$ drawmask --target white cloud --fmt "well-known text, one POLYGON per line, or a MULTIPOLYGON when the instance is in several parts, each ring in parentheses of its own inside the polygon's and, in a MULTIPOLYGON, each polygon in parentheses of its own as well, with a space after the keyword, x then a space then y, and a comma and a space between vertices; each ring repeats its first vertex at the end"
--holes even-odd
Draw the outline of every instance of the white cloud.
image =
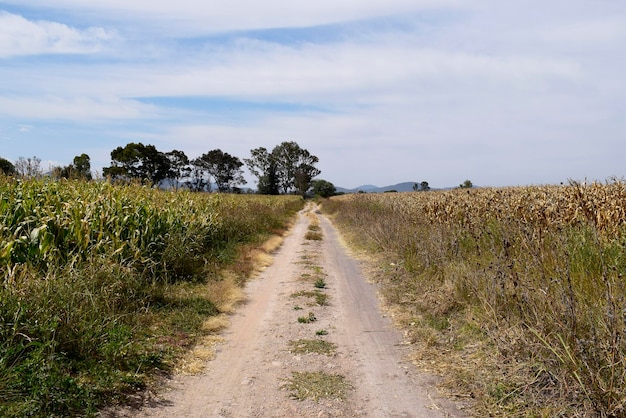
POLYGON ((212 33, 223 31, 258 29, 282 27, 296 27, 313 26, 388 15, 413 13, 417 11, 439 9, 455 6, 459 9, 466 2, 462 0, 340 0, 297 1, 269 0, 260 1, 250 0, 231 0, 226 2, 215 0, 180 0, 175 2, 163 0, 154 1, 146 0, 91 0, 87 2, 80 0, 26 0, 12 1, 7 1, 19 6, 44 7, 52 6, 67 11, 88 11, 101 17, 110 18, 120 21, 134 22, 141 21, 145 30, 160 32, 162 36, 185 33, 189 34, 212 33), (167 30, 163 32, 164 24, 167 30))
POLYGON ((112 40, 117 35, 102 28, 92 27, 82 30, 76 29, 60 23, 49 21, 30 21, 21 16, 6 12, 0 11, 0 57, 7 57, 23 55, 48 54, 63 54, 90 53, 97 51, 102 43, 112 40))
MULTIPOLYGON (((6 116, 35 120, 66 120, 79 121, 111 119, 133 120, 132 119, 155 117, 157 112, 155 107, 134 101, 114 98, 94 98, 83 96, 64 97, 60 96, 26 96, 14 97, 2 96, 0 100, 0 113, 6 116)), ((23 124, 19 132, 28 132, 30 127, 23 124)))
POLYGON ((625 16, 618 17, 613 15, 611 18, 578 20, 547 28, 540 33, 540 37, 547 41, 562 43, 594 44, 612 42, 622 42, 626 41, 626 27, 624 24, 625 16))
MULTIPOLYGON (((450 80, 443 83, 521 84, 529 86, 547 79, 574 81, 581 75, 577 63, 556 57, 502 55, 493 56, 444 51, 416 47, 412 42, 397 38, 396 42, 358 43, 349 42, 327 45, 306 45, 299 47, 288 47, 269 44, 244 45, 235 49, 177 64, 162 63, 158 65, 130 64, 97 67, 85 72, 81 66, 67 66, 64 70, 52 71, 45 78, 39 77, 39 69, 19 69, 20 78, 14 73, 6 73, 5 77, 12 77, 23 89, 54 96, 100 97, 104 95, 116 97, 140 97, 195 96, 228 97, 245 100, 286 101, 323 103, 329 106, 377 102, 393 97, 411 96, 423 90, 425 84, 450 80)), ((132 105, 129 113, 121 117, 137 116, 138 106, 132 105)))

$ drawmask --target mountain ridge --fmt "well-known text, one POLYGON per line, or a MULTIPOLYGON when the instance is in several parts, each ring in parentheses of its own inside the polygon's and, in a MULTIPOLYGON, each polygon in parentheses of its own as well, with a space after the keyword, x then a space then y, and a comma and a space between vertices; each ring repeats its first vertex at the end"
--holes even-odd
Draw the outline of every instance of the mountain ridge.
POLYGON ((392 185, 379 187, 374 185, 363 185, 355 188, 349 189, 348 188, 336 187, 337 192, 342 193, 356 193, 360 192, 373 193, 381 193, 390 191, 395 190, 393 191, 401 192, 414 191, 413 187, 417 182, 403 182, 392 185))

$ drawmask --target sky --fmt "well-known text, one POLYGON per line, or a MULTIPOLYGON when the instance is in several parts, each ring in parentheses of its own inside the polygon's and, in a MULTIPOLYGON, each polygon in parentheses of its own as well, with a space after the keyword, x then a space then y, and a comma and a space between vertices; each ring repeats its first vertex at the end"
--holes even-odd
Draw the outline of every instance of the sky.
MULTIPOLYGON (((14 161, 20 157, 39 157, 43 166, 69 165, 75 156, 87 153, 96 172, 111 164, 110 151, 133 141, 153 145, 160 151, 182 150, 192 159, 216 148, 244 160, 255 147, 271 148, 285 141, 294 141, 319 158, 320 178, 343 188, 427 181, 432 188, 454 187, 468 179, 478 186, 503 186, 557 184, 571 180, 603 181, 626 176, 626 2, 622 0, 333 0, 176 0, 0 0, 0 157, 14 161)), ((246 174, 252 188, 256 179, 246 174)))

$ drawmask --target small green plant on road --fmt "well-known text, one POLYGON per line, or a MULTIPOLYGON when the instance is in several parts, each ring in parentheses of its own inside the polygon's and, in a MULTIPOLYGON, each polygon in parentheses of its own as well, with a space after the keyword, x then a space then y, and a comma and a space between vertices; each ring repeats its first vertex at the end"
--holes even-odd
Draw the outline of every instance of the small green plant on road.
POLYGON ((309 312, 307 316, 299 317, 297 322, 307 324, 313 322, 315 322, 317 319, 313 312, 309 312))
POLYGON ((336 352, 337 346, 336 344, 319 339, 302 339, 300 340, 293 340, 289 342, 289 349, 291 353, 298 354, 302 354, 313 353, 320 354, 328 356, 333 356, 336 352))
POLYGON ((322 399, 337 399, 344 400, 353 387, 349 382, 347 382, 344 376, 337 374, 330 374, 323 372, 293 372, 291 378, 285 386, 289 390, 292 398, 299 400, 311 399, 315 401, 322 399))

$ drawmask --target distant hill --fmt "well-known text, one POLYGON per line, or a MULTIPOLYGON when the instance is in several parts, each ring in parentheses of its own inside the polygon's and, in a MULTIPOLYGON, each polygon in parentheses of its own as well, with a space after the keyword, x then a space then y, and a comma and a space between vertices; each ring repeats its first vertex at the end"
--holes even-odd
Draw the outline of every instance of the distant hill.
POLYGON ((365 185, 352 189, 348 189, 340 187, 336 187, 337 192, 346 193, 357 193, 360 191, 368 193, 382 193, 388 191, 394 190, 398 192, 402 192, 413 191, 413 187, 416 182, 404 182, 393 185, 381 187, 376 186, 372 185, 365 185))

